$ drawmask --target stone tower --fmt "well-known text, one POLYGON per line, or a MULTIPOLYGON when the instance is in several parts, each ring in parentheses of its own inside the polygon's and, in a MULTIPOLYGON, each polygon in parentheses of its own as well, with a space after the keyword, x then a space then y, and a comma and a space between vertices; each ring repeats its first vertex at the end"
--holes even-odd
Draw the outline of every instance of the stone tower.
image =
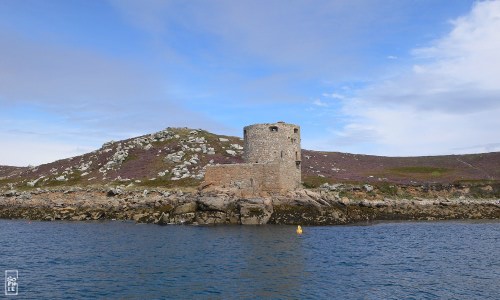
POLYGON ((270 193, 277 193, 284 194, 290 191, 301 187, 301 167, 300 126, 281 122, 269 124, 257 124, 244 127, 244 159, 245 163, 233 164, 210 165, 206 167, 204 186, 214 186, 235 189, 240 192, 241 197, 250 197, 270 193))
POLYGON ((301 183, 301 152, 300 127, 296 125, 282 122, 268 124, 255 124, 244 127, 244 146, 245 152, 244 157, 245 163, 254 164, 279 164, 281 175, 281 184, 290 189, 294 189, 300 187, 301 183))

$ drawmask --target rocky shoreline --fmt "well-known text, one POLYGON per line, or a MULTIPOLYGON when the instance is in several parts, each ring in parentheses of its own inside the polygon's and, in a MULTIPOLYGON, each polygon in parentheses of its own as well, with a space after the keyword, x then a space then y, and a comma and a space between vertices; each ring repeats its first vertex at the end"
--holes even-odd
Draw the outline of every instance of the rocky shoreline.
POLYGON ((285 195, 262 195, 258 197, 244 197, 230 190, 189 191, 156 189, 150 190, 129 190, 117 188, 81 188, 75 187, 49 190, 38 189, 20 192, 12 190, 0 194, 0 218, 9 219, 22 219, 51 221, 56 220, 82 221, 87 220, 133 220, 139 223, 210 225, 215 224, 289 224, 316 225, 338 225, 377 220, 437 220, 460 219, 500 219, 500 200, 495 198, 479 199, 460 197, 436 197, 431 199, 418 197, 404 198, 378 196, 370 198, 341 196, 337 191, 321 189, 314 190, 304 189, 291 192, 285 195))

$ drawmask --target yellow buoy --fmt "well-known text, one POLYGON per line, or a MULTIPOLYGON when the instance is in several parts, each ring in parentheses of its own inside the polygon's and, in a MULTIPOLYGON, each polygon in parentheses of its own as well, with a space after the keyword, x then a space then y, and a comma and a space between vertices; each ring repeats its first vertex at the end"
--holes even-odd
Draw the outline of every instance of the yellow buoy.
POLYGON ((302 229, 300 225, 298 225, 297 230, 296 229, 297 234, 302 234, 302 229))

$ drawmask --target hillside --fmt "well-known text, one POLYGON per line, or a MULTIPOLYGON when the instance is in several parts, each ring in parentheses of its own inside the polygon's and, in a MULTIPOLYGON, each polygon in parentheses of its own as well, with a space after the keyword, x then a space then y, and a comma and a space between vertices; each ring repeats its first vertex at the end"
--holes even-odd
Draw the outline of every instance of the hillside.
POLYGON ((302 154, 303 164, 302 174, 304 180, 315 178, 320 181, 337 182, 388 182, 402 184, 440 183, 446 184, 459 182, 496 181, 500 180, 500 152, 479 154, 457 155, 412 157, 387 157, 331 152, 321 152, 305 150, 302 154))
MULTIPOLYGON (((176 128, 168 128, 156 133, 126 140, 106 143, 98 150, 79 156, 33 167, 24 168, 0 166, 0 188, 6 189, 15 186, 19 188, 48 187, 75 185, 82 186, 107 184, 160 187, 174 187, 197 186, 203 179, 206 166, 212 164, 242 163, 243 141, 237 137, 216 135, 200 129, 176 128)), ((461 182, 500 181, 500 152, 480 154, 419 157, 387 157, 303 150, 302 155, 303 166, 302 170, 304 185, 308 187, 316 187, 323 183, 350 182, 375 184, 382 182, 416 185, 421 184, 447 184, 461 182)))

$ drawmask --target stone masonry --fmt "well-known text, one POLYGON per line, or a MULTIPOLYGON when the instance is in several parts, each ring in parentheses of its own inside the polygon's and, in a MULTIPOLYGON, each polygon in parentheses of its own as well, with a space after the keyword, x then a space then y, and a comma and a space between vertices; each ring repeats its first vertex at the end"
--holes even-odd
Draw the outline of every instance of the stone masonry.
POLYGON ((300 135, 300 127, 296 125, 282 122, 268 124, 257 124, 244 127, 244 164, 230 164, 224 165, 208 166, 205 175, 205 185, 210 185, 228 188, 235 188, 241 190, 242 194, 247 195, 256 195, 263 192, 272 193, 283 193, 300 187, 301 183, 301 158, 300 135))

